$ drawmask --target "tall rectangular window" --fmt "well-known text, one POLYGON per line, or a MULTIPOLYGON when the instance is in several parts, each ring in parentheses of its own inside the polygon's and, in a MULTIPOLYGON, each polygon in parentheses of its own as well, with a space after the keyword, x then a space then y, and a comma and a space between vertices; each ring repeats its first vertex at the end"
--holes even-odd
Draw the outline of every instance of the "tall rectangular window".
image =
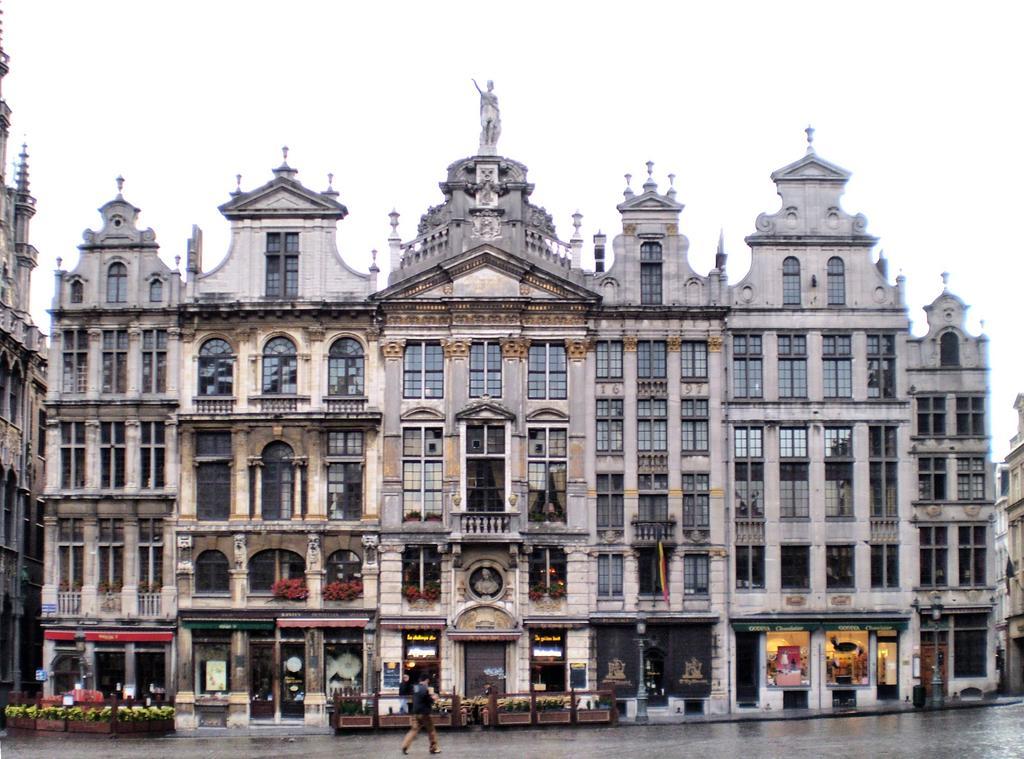
POLYGON ((101 427, 101 488, 109 488, 116 489, 125 487, 126 454, 125 435, 125 424, 121 422, 102 422, 101 427))
POLYGON ((809 464, 807 460, 807 428, 784 428, 779 429, 780 457, 779 469, 780 473, 780 517, 785 518, 807 518, 809 514, 809 464))
POLYGON ((680 346, 681 364, 681 376, 684 380, 691 379, 704 380, 708 375, 707 341, 683 341, 680 346))
POLYGON ((764 566, 765 550, 763 545, 737 545, 735 551, 736 589, 763 589, 765 585, 765 575, 764 566))
POLYGON ((897 447, 897 426, 871 425, 869 429, 869 468, 870 490, 870 512, 872 517, 898 517, 898 470, 897 447))
POLYGON ((57 572, 60 591, 80 591, 84 581, 84 541, 83 520, 79 518, 59 518, 57 526, 57 559, 58 563, 57 572))
POLYGON ((948 542, 946 526, 919 526, 920 582, 921 587, 945 587, 947 583, 947 560, 948 542))
POLYGON ((597 511, 596 520, 598 529, 622 529, 624 525, 624 507, 623 474, 597 474, 597 511))
POLYGON ((623 554, 598 554, 598 596, 602 598, 621 598, 623 594, 623 554))
POLYGON ((596 449, 598 453, 621 453, 623 449, 623 434, 624 422, 623 399, 596 399, 596 449))
POLYGON ((637 444, 638 451, 646 452, 667 451, 667 399, 638 399, 637 404, 638 429, 637 444))
POLYGON ((733 395, 737 398, 762 398, 762 335, 733 335, 733 395))
POLYGON ((550 343, 538 343, 530 346, 528 356, 528 398, 533 399, 565 399, 567 395, 567 377, 566 350, 564 345, 550 343))
POLYGON ((405 398, 442 398, 444 389, 444 360, 442 348, 439 343, 421 342, 411 342, 406 345, 404 355, 403 394, 405 398))
POLYGON ((468 504, 469 511, 499 512, 505 510, 504 496, 505 492, 505 428, 500 425, 469 425, 466 429, 466 459, 468 504))
POLYGON ((736 427, 733 431, 734 441, 736 513, 738 518, 764 518, 764 497, 763 427, 736 427))
POLYGON ((683 453, 708 451, 709 426, 708 419, 708 401, 704 399, 682 399, 681 404, 682 421, 681 426, 682 448, 683 453))
POLYGON ((215 432, 197 432, 195 440, 196 490, 195 495, 198 520, 221 521, 229 519, 231 504, 232 442, 231 433, 223 431, 215 432))
POLYGON ((139 532, 138 553, 138 585, 140 592, 157 592, 163 585, 163 523, 162 519, 140 518, 138 525, 139 532))
POLYGON ((986 399, 982 396, 956 396, 956 427, 958 436, 985 437, 985 417, 984 408, 986 399))
POLYGON ((86 451, 86 427, 84 422, 61 422, 61 486, 66 489, 79 489, 85 487, 86 481, 85 455, 86 451))
POLYGON ((62 362, 62 391, 66 393, 83 393, 87 391, 88 373, 88 333, 86 329, 67 329, 62 331, 62 347, 63 351, 62 362))
POLYGON ((439 519, 443 512, 442 502, 443 430, 439 427, 412 427, 403 429, 403 509, 404 519, 410 521, 425 519, 432 515, 439 519))
MULTIPOLYGON (((668 522, 668 498, 666 493, 641 493, 638 497, 638 521, 643 522, 668 522)), ((667 486, 667 479, 664 484, 667 486)), ((656 474, 655 477, 661 477, 656 474)))
POLYGON ((662 305, 662 247, 660 243, 654 242, 643 242, 640 248, 640 273, 641 305, 662 305))
POLYGON ((824 431, 825 435, 825 497, 826 517, 839 518, 848 518, 853 516, 853 468, 852 427, 826 427, 824 431))
POLYGON ((868 386, 868 398, 895 398, 896 339, 894 334, 867 334, 868 386))
POLYGON ((709 488, 709 474, 682 474, 683 502, 683 529, 708 529, 710 525, 709 488))
POLYGON ((98 520, 98 540, 97 551, 99 592, 115 592, 120 590, 123 584, 124 535, 123 520, 118 518, 112 519, 103 518, 98 520))
MULTIPOLYGON (((657 548, 644 547, 636 549, 638 574, 638 594, 643 595, 662 595, 664 591, 660 569, 660 560, 659 553, 657 548)), ((665 585, 668 581, 668 573, 665 572, 665 585)))
POLYGON ((923 501, 946 500, 946 459, 942 457, 923 456, 918 458, 918 481, 919 487, 918 498, 923 501))
POLYGON ((127 330, 104 330, 102 336, 102 393, 125 393, 127 389, 127 372, 128 334, 127 330))
POLYGON ((917 410, 917 435, 929 437, 943 437, 946 433, 946 400, 944 395, 920 395, 915 398, 917 410))
POLYGON ((780 550, 781 588, 785 590, 806 590, 810 588, 810 547, 805 545, 781 545, 780 550))
POLYGON ((958 526, 958 549, 959 583, 960 587, 980 587, 986 585, 986 525, 981 525, 958 526))
POLYGON ((637 378, 642 379, 663 379, 667 377, 667 346, 665 341, 642 340, 637 342, 637 378))
POLYGON ((327 453, 328 471, 327 494, 327 511, 329 519, 354 521, 361 519, 363 507, 363 432, 355 430, 340 430, 327 432, 327 453))
POLYGON ((500 398, 502 394, 502 363, 501 346, 496 340, 472 343, 470 354, 470 397, 489 396, 493 398, 500 398))
POLYGON ((957 500, 985 500, 985 487, 986 483, 985 476, 986 463, 984 457, 966 457, 957 459, 957 500))
POLYGON ((279 297, 293 298, 298 296, 298 280, 299 232, 271 232, 266 235, 266 296, 271 297, 279 297))
POLYGON ((140 422, 140 487, 144 489, 154 489, 163 488, 165 484, 165 426, 163 422, 140 422))
POLYGON ((954 628, 953 639, 954 651, 953 674, 956 678, 979 677, 986 677, 988 656, 987 637, 989 629, 988 614, 958 614, 953 616, 954 628))
POLYGON ((144 330, 142 336, 142 392, 147 393, 162 393, 166 391, 167 364, 167 330, 144 330))
POLYGON ((853 545, 826 545, 826 588, 831 589, 849 589, 855 587, 855 554, 853 545))
POLYGON ((898 589, 900 585, 899 580, 899 544, 872 544, 870 548, 871 552, 871 586, 875 589, 898 589))
POLYGON ((621 341, 610 341, 604 340, 597 342, 595 346, 596 364, 596 379, 623 379, 623 345, 621 341))
POLYGON ((529 516, 532 521, 564 521, 566 516, 567 458, 567 430, 556 428, 530 428, 528 434, 529 516))
POLYGON ((795 335, 781 334, 777 336, 778 346, 779 398, 807 398, 807 378, 806 335, 795 335))
POLYGON ((684 554, 684 594, 688 596, 693 595, 703 596, 709 593, 709 558, 707 554, 684 554))
POLYGON ((822 340, 823 370, 823 395, 827 398, 847 398, 852 397, 852 356, 851 337, 847 335, 823 335, 822 340))

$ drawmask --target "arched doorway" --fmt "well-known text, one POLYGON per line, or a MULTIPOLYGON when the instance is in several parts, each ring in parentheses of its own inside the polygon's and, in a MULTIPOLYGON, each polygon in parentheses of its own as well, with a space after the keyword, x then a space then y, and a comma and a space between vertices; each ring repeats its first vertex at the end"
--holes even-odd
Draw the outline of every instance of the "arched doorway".
POLYGON ((661 648, 649 648, 645 655, 644 668, 644 680, 650 706, 667 706, 667 700, 665 670, 665 655, 661 648))

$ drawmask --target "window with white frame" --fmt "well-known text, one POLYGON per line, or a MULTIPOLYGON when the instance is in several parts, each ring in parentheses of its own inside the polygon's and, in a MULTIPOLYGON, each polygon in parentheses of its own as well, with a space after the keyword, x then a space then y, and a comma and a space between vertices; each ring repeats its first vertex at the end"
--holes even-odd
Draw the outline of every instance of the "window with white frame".
POLYGON ((638 427, 637 444, 638 451, 645 452, 658 452, 667 450, 667 399, 648 398, 637 400, 637 423, 638 427))
POLYGON ((763 393, 762 384, 763 371, 762 362, 762 335, 744 334, 733 335, 733 395, 737 398, 761 398, 763 393))
POLYGON ((488 396, 494 398, 500 398, 502 394, 502 357, 500 344, 496 341, 482 341, 473 343, 470 350, 470 386, 469 393, 470 397, 479 397, 488 396))
POLYGON ((164 422, 145 421, 140 423, 140 445, 139 450, 140 460, 140 487, 144 489, 156 489, 163 488, 165 484, 165 426, 164 422))
POLYGON ((140 518, 138 525, 138 587, 140 592, 158 592, 163 585, 163 554, 164 550, 163 531, 163 520, 151 518, 140 518))
POLYGON ((80 591, 84 583, 84 552, 85 548, 83 522, 82 518, 59 518, 57 522, 57 573, 60 592, 80 591))
POLYGON ((827 398, 852 398, 852 344, 850 335, 829 334, 822 337, 823 395, 827 398))
POLYGON ((709 480, 709 474, 682 474, 683 504, 683 528, 705 530, 710 527, 709 480))
POLYGON ((167 371, 167 330, 161 329, 142 330, 142 393, 162 393, 166 391, 167 371))
POLYGON ((567 430, 563 428, 530 428, 528 434, 529 513, 531 521, 564 521, 566 516, 567 458, 567 430))
POLYGON ((408 398, 442 398, 444 394, 444 362, 443 351, 440 343, 424 342, 411 342, 406 344, 404 355, 403 380, 403 397, 408 398))
POLYGON ((327 432, 327 465, 328 469, 327 486, 327 510, 329 519, 355 521, 362 517, 363 505, 363 432, 358 430, 335 430, 327 432))
POLYGON ((807 398, 807 378, 806 335, 779 334, 777 338, 778 352, 779 398, 807 398))
POLYGON ((81 393, 86 392, 88 379, 88 332, 84 329, 64 329, 62 333, 62 388, 64 393, 81 393))
POLYGON ((621 341, 600 340, 595 343, 596 370, 596 379, 623 379, 623 345, 621 341))
POLYGON ((897 427, 890 425, 870 425, 869 430, 869 464, 870 510, 872 517, 894 517, 898 515, 898 469, 897 446, 897 427))
POLYGON ((298 296, 299 254, 299 232, 271 232, 266 234, 266 252, 265 256, 266 272, 266 296, 276 298, 293 298, 298 296))
POLYGON ((684 554, 684 594, 688 596, 704 596, 709 594, 709 558, 707 554, 689 554, 684 554))
POLYGON ((694 452, 703 452, 708 450, 709 442, 708 399, 682 399, 681 404, 682 421, 681 426, 682 448, 683 453, 694 452))
POLYGON ((598 554, 598 598, 621 598, 623 594, 623 572, 624 566, 622 554, 608 553, 598 554))
POLYGON ((597 474, 597 513, 596 520, 598 529, 622 529, 624 524, 624 482, 622 474, 597 474))
POLYGON ((826 427, 824 431, 825 441, 825 517, 838 518, 853 518, 853 460, 852 427, 826 427))
POLYGON ((61 422, 61 487, 68 489, 77 489, 84 488, 86 483, 86 468, 85 464, 86 444, 86 427, 85 422, 61 422))
POLYGON ((596 449, 598 453, 621 453, 623 448, 624 420, 623 399, 604 399, 598 398, 596 402, 596 449))
POLYGON ((763 449, 763 427, 735 427, 733 431, 733 444, 734 450, 736 513, 738 518, 764 518, 764 472, 763 449))
POLYGON ((565 399, 567 395, 567 375, 566 350, 564 345, 552 343, 539 343, 530 345, 528 356, 528 398, 533 399, 565 399))
POLYGON ((985 459, 981 457, 965 457, 957 459, 957 500, 983 500, 985 496, 985 487, 986 483, 985 476, 985 459))
POLYGON ((681 362, 681 377, 685 380, 702 380, 708 377, 708 357, 706 341, 682 341, 680 348, 681 362))
POLYGON ((102 393, 125 393, 127 389, 127 375, 128 335, 127 330, 104 330, 102 334, 102 393))
POLYGON ((803 427, 784 427, 779 429, 780 514, 782 518, 804 519, 809 517, 809 468, 807 442, 807 429, 803 427))
POLYGON ((408 427, 403 430, 403 517, 405 521, 419 521, 432 517, 439 520, 443 512, 442 500, 443 430, 439 427, 408 427))
POLYGON ((126 459, 125 422, 101 422, 101 488, 110 489, 125 488, 126 459))
POLYGON ((665 341, 657 340, 640 340, 637 344, 637 378, 642 379, 663 379, 667 377, 667 346, 665 341))

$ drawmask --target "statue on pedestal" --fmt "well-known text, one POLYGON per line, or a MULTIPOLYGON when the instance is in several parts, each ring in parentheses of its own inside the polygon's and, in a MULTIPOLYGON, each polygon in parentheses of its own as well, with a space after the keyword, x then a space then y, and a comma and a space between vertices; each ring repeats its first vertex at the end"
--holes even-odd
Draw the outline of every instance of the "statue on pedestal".
POLYGON ((482 128, 480 142, 481 153, 493 153, 495 147, 501 131, 500 114, 497 97, 493 91, 493 81, 488 80, 486 91, 482 90, 474 78, 473 82, 480 95, 480 115, 482 128), (485 151, 485 147, 491 150, 485 151))

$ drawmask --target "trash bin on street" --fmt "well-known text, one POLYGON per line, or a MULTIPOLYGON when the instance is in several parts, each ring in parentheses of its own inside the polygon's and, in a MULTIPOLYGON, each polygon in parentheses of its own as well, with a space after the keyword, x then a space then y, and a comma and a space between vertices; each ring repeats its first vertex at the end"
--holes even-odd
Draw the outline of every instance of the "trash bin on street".
POLYGON ((926 701, 926 696, 925 687, 922 685, 915 685, 913 688, 912 697, 912 701, 915 708, 924 708, 926 701))

